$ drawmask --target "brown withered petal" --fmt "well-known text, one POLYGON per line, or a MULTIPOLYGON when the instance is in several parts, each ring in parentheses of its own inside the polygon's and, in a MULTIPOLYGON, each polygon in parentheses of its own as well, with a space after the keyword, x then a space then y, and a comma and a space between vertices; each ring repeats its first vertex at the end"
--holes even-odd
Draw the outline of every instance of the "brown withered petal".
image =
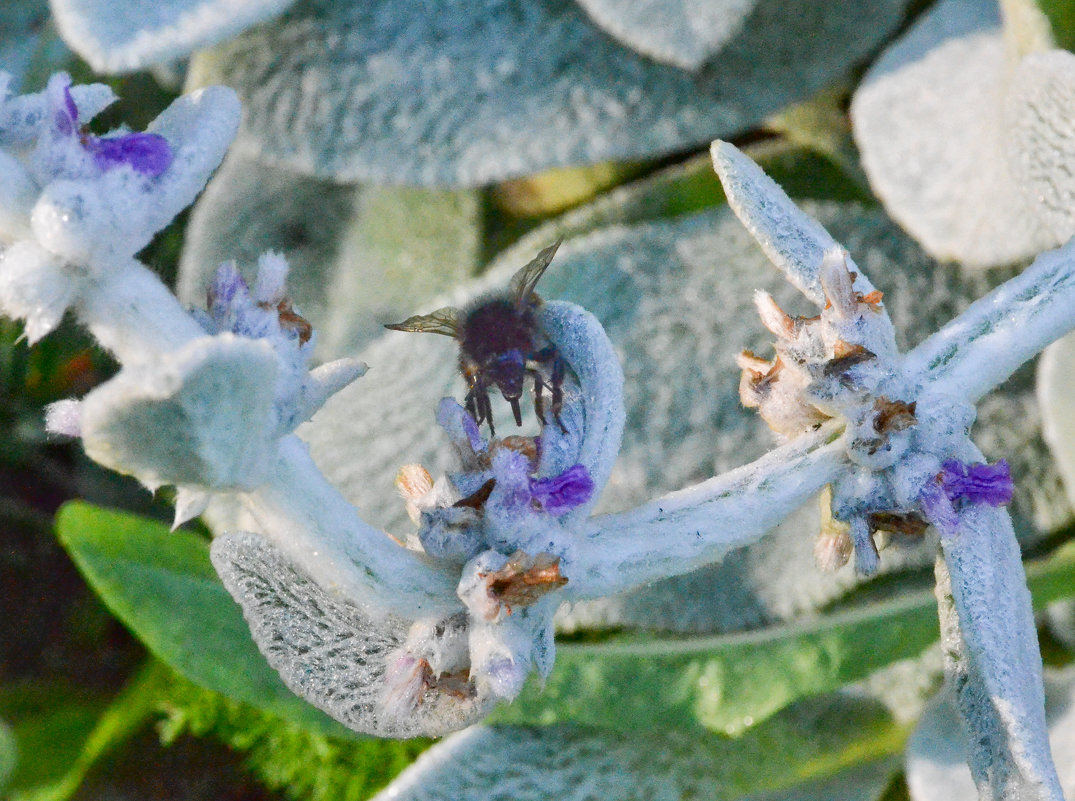
POLYGON ((874 429, 879 433, 884 434, 907 429, 917 423, 916 412, 916 402, 909 403, 898 400, 892 400, 882 397, 877 399, 874 405, 875 416, 874 421, 874 429))
POLYGON ((884 293, 879 290, 874 290, 864 295, 860 296, 860 302, 868 306, 872 311, 879 312, 881 311, 881 305, 884 293))
POLYGON ((426 688, 463 700, 472 699, 476 694, 476 687, 471 678, 469 669, 465 668, 452 673, 444 673, 438 676, 433 676, 431 670, 424 679, 426 688))
POLYGON ((454 503, 452 507, 465 507, 474 509, 480 511, 491 494, 496 482, 495 478, 490 478, 484 483, 472 494, 454 503))
MULTIPOLYGON (((283 298, 275 306, 281 328, 285 330, 294 331, 298 333, 300 344, 306 344, 312 336, 313 331, 312 324, 295 311, 289 299, 283 298)), ((259 307, 268 310, 274 309, 273 303, 257 303, 259 307)))
POLYGON ((923 518, 913 513, 906 513, 879 512, 868 515, 868 523, 872 531, 884 531, 916 537, 924 535, 929 525, 923 518))
POLYGON ((848 371, 851 367, 877 357, 876 355, 861 345, 848 343, 841 340, 836 343, 834 350, 834 357, 827 362, 824 368, 824 376, 829 377, 840 376, 848 371))
POLYGON ((536 442, 534 437, 530 437, 518 435, 511 435, 501 439, 497 439, 490 443, 489 449, 491 453, 495 452, 498 448, 506 448, 523 455, 529 460, 531 464, 536 465, 538 458, 538 454, 536 442))
POLYGON ((505 606, 509 614, 513 606, 529 606, 549 592, 566 584, 568 579, 560 574, 559 557, 546 553, 540 553, 532 557, 520 549, 510 556, 507 564, 501 569, 486 575, 490 595, 505 606))

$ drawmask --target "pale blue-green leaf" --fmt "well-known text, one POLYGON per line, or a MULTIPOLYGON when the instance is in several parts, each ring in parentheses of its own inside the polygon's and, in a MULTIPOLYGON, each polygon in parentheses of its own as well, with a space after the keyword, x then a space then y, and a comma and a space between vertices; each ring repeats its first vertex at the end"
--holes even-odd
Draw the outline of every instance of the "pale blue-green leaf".
MULTIPOLYGON (((728 197, 729 205, 775 267, 782 271, 788 280, 816 305, 822 308, 826 302, 820 279, 820 269, 825 253, 838 245, 831 235, 814 219, 799 208, 776 182, 762 171, 761 167, 730 143, 717 140, 710 145, 713 164, 728 197)), ((857 276, 855 288, 866 293, 874 290, 867 276, 857 276)))
POLYGON ((299 572, 277 548, 260 536, 244 532, 228 532, 215 538, 211 552, 213 564, 227 588, 240 605, 259 649, 291 690, 353 730, 388 737, 439 736, 477 721, 491 709, 494 699, 485 694, 462 698, 428 688, 414 710, 402 713, 403 703, 386 704, 386 673, 392 666, 392 652, 403 647, 411 622, 365 609, 329 593, 299 572))
POLYGON ((638 2, 619 0, 577 0, 588 15, 606 31, 633 49, 656 60, 689 70, 695 70, 720 51, 721 47, 738 34, 758 4, 757 0, 722 0, 715 2, 700 0, 645 0, 638 2))
POLYGON ((179 271, 178 292, 182 300, 201 306, 212 274, 222 261, 234 259, 251 281, 257 256, 268 249, 284 253, 290 264, 288 291, 298 310, 318 327, 317 353, 324 360, 350 354, 383 331, 383 325, 412 315, 415 304, 433 297, 470 278, 477 270, 481 248, 482 210, 478 193, 383 187, 361 187, 312 178, 233 153, 226 159, 193 210, 179 271))
POLYGON ((1075 90, 1075 70, 1066 64, 1075 57, 1054 51, 1045 56, 1045 70, 1033 55, 1022 64, 1008 55, 996 0, 944 0, 925 15, 875 63, 856 92, 851 109, 853 128, 871 184, 894 218, 939 259, 960 261, 973 266, 1006 265, 1062 243, 1075 231, 1070 208, 1063 205, 1075 191, 1071 129, 1073 114, 1069 100, 1075 90))
POLYGON ((194 50, 226 40, 250 26, 279 14, 295 0, 156 0, 150 3, 133 0, 51 0, 52 10, 61 34, 68 44, 98 72, 111 73, 130 72, 158 64, 165 64, 185 58, 194 50))
POLYGON ((49 11, 46 0, 8 0, 0 6, 0 71, 8 73, 12 78, 7 90, 14 94, 27 90, 36 90, 42 87, 36 82, 29 80, 39 62, 58 62, 56 56, 64 53, 71 55, 65 48, 55 46, 55 31, 48 25, 49 11))
POLYGON ((1006 154, 1017 186, 1029 212, 1038 218, 1055 245, 1066 243, 1075 233, 1075 178, 1072 174, 1075 167, 1075 55, 1066 50, 1054 50, 1026 55, 1012 74, 1004 112, 1006 140, 1011 150, 1006 154))
POLYGON ((834 696, 807 701, 734 739, 697 731, 656 730, 622 733, 565 724, 547 727, 479 726, 457 733, 429 750, 375 798, 379 801, 469 801, 473 799, 510 798, 516 801, 551 799, 574 801, 597 798, 670 801, 686 798, 747 801, 786 801, 824 798, 868 801, 877 798, 891 774, 891 756, 903 743, 905 731, 872 702, 834 696), (833 796, 819 794, 825 787, 838 788, 833 796))
MULTIPOLYGON (((979 504, 960 509, 958 531, 942 538, 943 557, 936 562, 937 592, 946 677, 956 691, 956 699, 968 736, 969 763, 981 798, 1056 801, 1063 799, 1049 749, 1045 720, 1040 657, 1030 597, 1008 511, 979 504)), ((969 461, 981 461, 980 452, 969 446, 961 457, 969 461)))
POLYGON ((1075 361, 1075 334, 1070 334, 1047 347, 1041 358, 1038 373, 1037 393, 1042 412, 1043 433, 1063 479, 1068 496, 1075 504, 1075 372, 1070 368, 1075 361))
POLYGON ((59 537, 104 603, 130 628, 162 662, 196 684, 280 716, 313 731, 346 737, 352 734, 291 694, 256 649, 240 610, 219 581, 210 563, 208 544, 201 538, 184 531, 169 532, 167 525, 135 516, 76 503, 63 507, 56 521, 59 537))
POLYGON ((332 281, 331 269, 359 193, 356 187, 310 178, 241 157, 232 150, 223 161, 192 210, 185 237, 177 282, 177 294, 181 300, 204 309, 208 284, 222 262, 233 260, 250 283, 254 280, 257 257, 267 250, 283 253, 291 266, 287 284, 289 295, 302 314, 319 323, 325 316, 325 290, 332 281))
MULTIPOLYGON (((620 456, 598 511, 620 511, 732 468, 763 454, 773 441, 763 423, 740 405, 734 357, 743 347, 767 354, 772 339, 758 322, 752 299, 754 289, 769 289, 792 313, 814 313, 769 263, 740 223, 724 208, 647 225, 608 226, 565 242, 537 289, 545 298, 566 298, 591 310, 604 325, 623 362, 628 423, 620 456)), ((371 521, 400 535, 412 529, 392 483, 399 466, 420 461, 435 475, 452 468, 451 455, 433 423, 433 411, 443 394, 461 397, 465 387, 456 369, 457 347, 446 337, 390 332, 359 354, 371 367, 361 383, 339 393, 303 431, 318 464, 371 521)), ((840 594, 856 581, 850 569, 835 575, 820 574, 813 566, 813 536, 817 529, 817 506, 810 505, 797 518, 757 545, 729 555, 723 565, 623 596, 577 606, 564 622, 571 627, 634 625, 698 632, 743 629, 811 610, 840 594)), ((1007 275, 966 274, 931 261, 878 210, 849 204, 803 203, 804 209, 823 223, 883 290, 901 346, 914 345, 1007 275)), ((1022 533, 1049 531, 1070 519, 1071 511, 1041 438, 1029 369, 982 403, 975 434, 991 459, 1007 457, 1019 477, 1015 506, 1022 533)), ((421 314, 443 305, 460 305, 483 292, 506 285, 510 275, 559 234, 550 225, 502 255, 484 278, 412 311, 421 314)), ((889 551, 883 555, 882 566, 891 570, 909 557, 889 551)), ((525 414, 525 432, 536 429, 532 413, 525 414)), ((506 405, 495 410, 498 419, 511 420, 506 405)), ((917 561, 933 558, 924 551, 917 561)))
POLYGON ((357 3, 305 0, 274 25, 251 31, 192 60, 190 79, 197 85, 220 82, 236 87, 243 98, 245 117, 238 148, 304 172, 343 180, 430 185, 472 186, 561 166, 653 157, 704 143, 715 136, 747 129, 789 102, 810 95, 861 59, 899 21, 905 0, 768 3, 703 71, 693 74, 653 62, 608 38, 571 0, 520 0, 472 2, 441 0, 407 12, 396 0, 357 3))
POLYGON ((86 453, 98 462, 118 472, 132 475, 153 488, 166 484, 212 487, 252 488, 266 479, 274 454, 274 392, 279 365, 275 354, 267 341, 224 334, 196 339, 152 365, 137 364, 123 368, 116 377, 91 391, 81 403, 81 432, 86 453))
MULTIPOLYGON (((909 741, 906 756, 906 777, 912 801, 975 801, 979 796, 966 761, 967 745, 956 707, 950 693, 942 692, 928 708, 909 741)), ((1070 668, 1060 671, 1045 671, 1045 705, 1050 745, 1065 798, 1075 798, 1075 671, 1070 668)))
POLYGON ((1069 650, 1075 651, 1075 599, 1068 599, 1053 603, 1046 608, 1044 615, 1044 621, 1048 628, 1049 632, 1069 650))

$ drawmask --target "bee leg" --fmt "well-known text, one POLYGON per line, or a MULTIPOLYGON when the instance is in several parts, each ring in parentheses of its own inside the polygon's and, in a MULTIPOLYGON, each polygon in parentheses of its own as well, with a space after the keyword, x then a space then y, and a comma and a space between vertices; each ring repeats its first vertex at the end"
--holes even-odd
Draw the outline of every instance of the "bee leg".
POLYGON ((535 370, 531 371, 534 382, 534 411, 543 427, 547 422, 544 415, 544 398, 543 394, 544 382, 539 372, 535 370))
POLYGON ((562 387, 565 375, 565 364, 562 358, 558 354, 553 357, 551 383, 551 409, 555 420, 563 433, 566 434, 567 430, 560 417, 563 401, 563 394, 562 387))
POLYGON ((482 419, 488 422, 491 437, 495 435, 492 412, 491 403, 488 393, 483 387, 480 392, 479 397, 479 401, 482 412, 482 419))
POLYGON ((517 426, 522 426, 522 421, 521 412, 518 398, 511 398, 509 401, 517 426))
POLYGON ((469 415, 473 418, 476 424, 480 426, 482 419, 477 400, 476 388, 472 386, 467 393, 465 397, 464 404, 465 409, 469 415))

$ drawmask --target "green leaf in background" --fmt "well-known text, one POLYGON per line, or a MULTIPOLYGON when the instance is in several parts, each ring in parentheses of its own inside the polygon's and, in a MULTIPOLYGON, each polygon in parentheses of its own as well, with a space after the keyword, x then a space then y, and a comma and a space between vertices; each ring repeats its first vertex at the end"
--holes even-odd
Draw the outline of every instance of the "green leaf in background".
POLYGON ((1056 46, 1069 50, 1075 50, 1075 6, 1068 0, 1036 0, 1037 6, 1048 19, 1056 46))
POLYGON ((240 611, 217 577, 209 561, 208 544, 203 538, 185 531, 170 532, 163 523, 74 501, 62 507, 57 518, 57 533, 78 567, 111 611, 133 631, 157 657, 181 675, 203 686, 316 730, 342 737, 357 736, 292 694, 258 652, 240 611))
POLYGON ((23 758, 13 784, 13 801, 66 801, 77 789, 87 774, 97 761, 120 746, 146 724, 154 709, 167 673, 156 663, 151 663, 140 671, 128 685, 107 707, 102 714, 92 714, 92 727, 86 728, 87 719, 77 715, 72 722, 66 710, 61 709, 59 714, 49 714, 29 722, 30 735, 26 735, 17 728, 19 750, 23 758))
POLYGON ((616 731, 566 724, 543 727, 499 726, 473 727, 453 735, 433 747, 378 796, 374 801, 469 801, 509 797, 515 801, 587 801, 594 798, 640 801, 646 799, 783 800, 820 798, 871 801, 882 792, 893 772, 892 756, 901 750, 910 728, 896 722, 876 701, 840 694, 803 701, 735 739, 706 732, 663 729, 616 731), (511 777, 510 794, 502 794, 506 775, 511 777), (843 792, 832 792, 834 784, 845 784, 843 792))
POLYGON ((168 743, 185 734, 201 737, 210 736, 243 753, 246 766, 269 789, 283 791, 288 797, 305 801, 362 801, 387 784, 433 742, 425 739, 391 740, 373 738, 343 740, 315 733, 279 717, 197 686, 173 674, 171 685, 166 689, 162 709, 166 716, 160 728, 163 742, 168 743))
MULTIPOLYGON (((761 722, 796 699, 822 693, 861 679, 892 662, 917 656, 938 637, 937 605, 931 591, 923 590, 893 600, 835 613, 804 623, 771 627, 754 632, 693 639, 627 636, 596 645, 560 645, 555 669, 542 688, 533 682, 512 705, 500 708, 495 715, 496 721, 545 724, 571 722, 628 730, 665 726, 699 725, 712 730, 735 734, 761 722)), ((1075 542, 1027 570, 1036 606, 1070 595, 1075 587, 1075 542)))
MULTIPOLYGON (((0 715, 11 727, 5 732, 12 738, 8 744, 10 757, 17 754, 17 762, 7 766, 15 769, 7 777, 9 783, 0 785, 9 795, 58 782, 77 760, 89 736, 107 705, 107 699, 91 695, 65 684, 19 683, 0 687, 0 715)), ((0 742, 0 765, 3 761, 4 744, 0 742)))
POLYGON ((5 789, 17 763, 17 751, 15 737, 9 726, 0 719, 0 793, 5 789))

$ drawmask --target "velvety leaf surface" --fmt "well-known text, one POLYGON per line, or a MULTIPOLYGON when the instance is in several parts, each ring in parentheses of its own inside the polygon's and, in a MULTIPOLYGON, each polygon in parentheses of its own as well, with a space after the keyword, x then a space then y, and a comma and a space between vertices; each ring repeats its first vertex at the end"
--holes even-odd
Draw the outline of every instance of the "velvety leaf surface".
MULTIPOLYGON (((809 313, 728 210, 720 209, 647 225, 607 226, 565 243, 537 289, 546 298, 566 298, 591 310, 605 326, 622 359, 626 378, 627 427, 620 456, 600 503, 601 511, 622 510, 665 491, 678 489, 761 456, 772 440, 763 423, 739 404, 734 356, 744 347, 766 354, 770 339, 759 323, 751 300, 755 289, 767 289, 792 312, 809 313)), ((339 393, 304 431, 316 461, 373 522, 399 534, 411 529, 391 482, 402 463, 421 462, 435 475, 451 466, 449 450, 433 428, 433 409, 444 394, 462 395, 463 382, 456 374, 456 347, 449 338, 390 332, 359 354, 372 367, 361 383, 339 393)), ((730 555, 720 567, 657 585, 630 595, 577 606, 568 626, 623 625, 631 621, 683 631, 717 631, 749 627, 816 607, 856 582, 850 569, 832 576, 815 571, 812 554, 817 511, 813 506, 758 545, 730 555)), ((967 275, 931 261, 879 211, 852 205, 805 203, 807 212, 818 217, 883 291, 902 346, 916 343, 1004 276, 967 275)), ((982 406, 975 433, 989 458, 1008 457, 1019 480, 1014 508, 1022 532, 1053 529, 1071 515, 1055 470, 1044 456, 1029 370, 1024 370, 982 406)), ((560 232, 553 227, 532 234, 501 258, 484 278, 413 312, 426 312, 443 305, 459 305, 491 288, 506 286, 510 275, 560 232)), ((889 550, 882 559, 882 568, 898 566, 901 556, 889 550)), ((919 563, 933 559, 928 548, 919 563)))
POLYGON ((178 293, 185 302, 204 306, 206 288, 220 262, 234 259, 248 280, 252 280, 258 254, 270 249, 285 254, 291 266, 287 287, 299 311, 317 325, 318 352, 324 359, 353 354, 358 347, 383 332, 383 325, 410 316, 417 301, 431 298, 470 278, 477 268, 481 246, 481 204, 476 191, 444 191, 397 187, 360 187, 307 177, 283 168, 269 166, 233 153, 227 158, 196 205, 189 224, 179 274, 178 293))
POLYGON ((396 0, 349 4, 322 0, 304 0, 276 23, 249 32, 193 59, 190 78, 195 85, 223 82, 239 90, 246 113, 237 148, 309 174, 378 183, 471 186, 560 166, 651 157, 707 142, 715 136, 746 129, 790 101, 808 96, 861 59, 899 20, 905 0, 857 3, 850 0, 821 4, 806 0, 761 3, 739 34, 703 70, 693 74, 653 62, 608 38, 571 0, 520 0, 473 2, 438 0, 414 14, 396 0))
POLYGON ((155 0, 151 4, 134 0, 51 0, 52 10, 62 35, 71 47, 98 72, 128 72, 181 59, 194 50, 225 40, 249 26, 278 14, 295 0, 155 0))
POLYGON ((430 749, 378 796, 379 800, 433 801, 437 799, 512 799, 520 801, 554 798, 569 801, 605 798, 671 801, 684 798, 733 799, 872 799, 877 797, 890 775, 890 764, 885 758, 901 746, 905 731, 873 702, 836 695, 803 703, 734 740, 697 731, 614 732, 566 724, 543 727, 477 726, 456 734, 430 749), (843 787, 835 795, 817 795, 826 785, 843 787))
MULTIPOLYGON (((8 73, 13 78, 8 90, 14 93, 24 86, 24 79, 33 66, 41 48, 50 46, 50 38, 56 35, 50 31, 44 30, 49 16, 47 4, 42 0, 6 0, 0 7, 0 29, 3 33, 0 43, 0 70, 8 73)), ((41 88, 35 85, 26 87, 35 90, 41 88)))
POLYGON ((1041 671, 1041 661, 1030 598, 1010 518, 1004 510, 980 504, 961 509, 956 533, 942 537, 942 557, 936 561, 936 589, 946 678, 955 690, 959 709, 967 733, 968 759, 980 795, 985 798, 1056 801, 1062 798, 1047 739, 1041 671))
POLYGON ((633 49, 656 60, 689 70, 697 69, 725 43, 739 32, 755 7, 758 0, 723 0, 719 2, 707 2, 696 0, 645 0, 641 2, 625 2, 621 0, 577 0, 589 16, 606 31, 633 49))
POLYGON ((1075 230, 1068 202, 1075 190, 1071 180, 1075 151, 1071 141, 1072 115, 1070 99, 1075 93, 1075 56, 1058 50, 1029 56, 1022 62, 1008 55, 996 0, 944 0, 926 14, 873 65, 854 95, 851 111, 854 132, 871 185, 895 219, 934 256, 978 266, 1009 264, 1065 242, 1075 230))
POLYGON ((1068 335, 1049 346, 1042 354, 1038 372, 1037 395, 1041 405, 1044 437, 1062 475, 1069 498, 1075 499, 1075 375, 1071 368, 1075 358, 1075 335, 1068 335))
MULTIPOLYGON (((958 714, 949 694, 941 693, 923 716, 909 742, 906 757, 906 775, 912 801, 973 801, 979 797, 966 762, 966 745, 958 714)), ((1050 671, 1045 674, 1046 708, 1050 747, 1066 798, 1075 797, 1075 671, 1069 668, 1062 671, 1050 671)))
POLYGON ((331 268, 355 206, 358 190, 354 187, 301 176, 291 171, 269 167, 236 154, 233 148, 218 169, 193 208, 186 231, 176 290, 181 301, 205 308, 207 285, 221 262, 234 260, 248 282, 253 282, 258 255, 269 249, 283 253, 289 261, 288 291, 298 310, 315 321, 324 317, 325 289, 333 281, 331 268))
POLYGON ((193 682, 314 729, 345 736, 352 735, 289 692, 255 646, 240 610, 218 579, 209 560, 207 541, 186 531, 169 532, 166 525, 137 516, 95 508, 82 502, 63 506, 56 522, 61 541, 102 600, 162 661, 193 682))

